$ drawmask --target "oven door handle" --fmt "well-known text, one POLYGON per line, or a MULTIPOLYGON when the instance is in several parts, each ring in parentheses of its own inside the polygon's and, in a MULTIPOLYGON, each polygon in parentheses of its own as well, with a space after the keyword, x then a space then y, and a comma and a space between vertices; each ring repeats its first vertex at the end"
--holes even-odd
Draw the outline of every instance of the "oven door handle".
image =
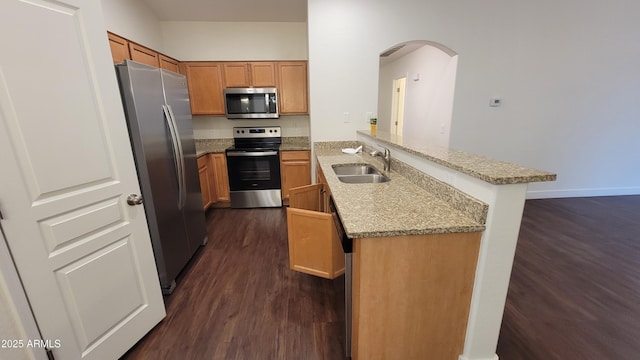
POLYGON ((263 156, 274 156, 278 155, 278 151, 267 151, 265 152, 227 152, 226 156, 231 157, 247 157, 252 156, 250 157, 263 156))

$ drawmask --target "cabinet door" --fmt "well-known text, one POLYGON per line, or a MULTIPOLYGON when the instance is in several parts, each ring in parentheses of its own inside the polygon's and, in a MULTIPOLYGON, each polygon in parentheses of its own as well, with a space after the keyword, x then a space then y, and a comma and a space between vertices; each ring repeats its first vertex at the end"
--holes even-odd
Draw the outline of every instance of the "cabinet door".
POLYGON ((276 87, 276 75, 275 64, 272 62, 250 62, 249 64, 251 79, 251 83, 253 87, 276 87))
POLYGON ((331 194, 326 181, 325 177, 319 164, 316 164, 316 183, 325 185, 325 191, 322 197, 320 207, 320 211, 325 212, 329 212, 329 203, 331 194))
POLYGON ((199 176, 201 191, 203 199, 203 208, 206 210, 212 203, 212 198, 210 189, 212 185, 208 163, 209 158, 206 154, 202 156, 198 157, 197 161, 198 165, 199 176))
POLYGON ((230 192, 226 160, 226 155, 223 153, 215 153, 209 155, 210 157, 209 166, 213 166, 214 178, 215 197, 214 201, 219 202, 230 202, 230 192))
POLYGON ((310 173, 310 151, 283 151, 281 154, 281 166, 282 188, 282 199, 289 199, 289 189, 311 184, 310 173))
POLYGON ((190 98, 191 110, 193 115, 225 115, 222 87, 222 73, 220 63, 212 62, 187 62, 184 66, 188 82, 188 86, 190 98))
POLYGON ((172 71, 178 73, 179 73, 179 62, 176 60, 161 54, 159 54, 159 62, 160 68, 172 71))
POLYGON ((331 214, 318 211, 322 200, 323 183, 291 189, 291 203, 287 211, 287 220, 290 268, 293 270, 325 278, 332 279, 344 273, 345 269, 345 260, 336 228, 331 214))
POLYGON ((307 63, 303 61, 297 61, 295 62, 278 62, 278 70, 279 110, 281 114, 304 114, 308 113, 308 98, 307 75, 307 63))
POLYGON ((129 52, 128 41, 125 39, 109 32, 108 31, 108 36, 112 57, 114 64, 118 64, 123 62, 127 59, 132 59, 129 52))
POLYGON ((251 85, 249 71, 248 66, 246 62, 227 62, 223 64, 224 74, 224 80, 225 88, 236 87, 248 87, 251 85))
POLYGON ((134 43, 129 42, 129 49, 132 60, 141 63, 156 67, 160 67, 158 53, 150 49, 134 43))

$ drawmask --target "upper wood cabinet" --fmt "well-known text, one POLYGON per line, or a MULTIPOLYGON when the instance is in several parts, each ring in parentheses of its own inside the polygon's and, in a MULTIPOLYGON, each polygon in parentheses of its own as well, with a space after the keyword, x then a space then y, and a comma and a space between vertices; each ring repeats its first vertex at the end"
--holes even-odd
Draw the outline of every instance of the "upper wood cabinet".
POLYGON ((166 56, 162 54, 158 54, 159 56, 159 60, 160 68, 172 71, 178 73, 179 73, 179 61, 176 60, 172 58, 166 56))
POLYGON ((225 115, 223 92, 223 87, 222 64, 218 62, 183 62, 184 72, 188 81, 188 87, 190 98, 191 110, 193 115, 225 115))
POLYGON ((275 64, 272 62, 224 62, 223 64, 225 88, 240 87, 276 87, 276 75, 275 64))
POLYGON ((248 68, 247 63, 241 62, 223 62, 224 82, 225 88, 234 87, 250 87, 250 77, 248 68))
POLYGON ((291 62, 277 62, 279 107, 280 114, 308 114, 308 108, 307 61, 293 61, 291 62))
POLYGON ((251 78, 251 82, 253 87, 276 87, 276 70, 274 62, 250 62, 248 64, 250 71, 251 78))
POLYGON ((138 44, 129 41, 129 51, 131 55, 131 59, 134 61, 156 67, 160 67, 159 57, 158 53, 148 48, 138 44))
POLYGON ((123 62, 127 59, 131 59, 129 51, 128 42, 127 40, 112 33, 108 32, 107 31, 109 43, 114 64, 119 64, 123 62))

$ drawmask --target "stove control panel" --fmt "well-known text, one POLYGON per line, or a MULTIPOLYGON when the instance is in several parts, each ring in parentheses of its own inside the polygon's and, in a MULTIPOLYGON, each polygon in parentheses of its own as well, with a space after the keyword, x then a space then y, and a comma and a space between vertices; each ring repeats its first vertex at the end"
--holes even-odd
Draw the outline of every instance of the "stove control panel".
POLYGON ((234 138, 260 138, 277 137, 281 137, 281 127, 233 127, 233 134, 234 138))

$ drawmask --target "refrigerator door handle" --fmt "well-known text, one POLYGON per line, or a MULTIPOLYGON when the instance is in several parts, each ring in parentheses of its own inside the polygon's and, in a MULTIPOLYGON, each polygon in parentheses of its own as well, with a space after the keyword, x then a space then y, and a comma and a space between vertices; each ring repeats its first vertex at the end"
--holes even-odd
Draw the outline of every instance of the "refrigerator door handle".
POLYGON ((186 205, 187 190, 186 181, 186 170, 184 152, 182 146, 182 141, 180 135, 179 128, 176 121, 171 105, 167 105, 168 111, 171 117, 171 120, 173 124, 176 136, 176 139, 178 150, 180 157, 180 163, 181 169, 180 173, 181 179, 181 197, 182 201, 180 209, 183 209, 186 205))
POLYGON ((176 136, 176 131, 168 108, 166 105, 162 105, 162 107, 165 117, 166 122, 169 129, 171 140, 173 153, 177 174, 176 173, 178 184, 178 208, 182 210, 183 198, 182 200, 183 193, 182 189, 183 185, 182 183, 183 179, 182 172, 182 157, 179 150, 178 146, 179 142, 176 136))

